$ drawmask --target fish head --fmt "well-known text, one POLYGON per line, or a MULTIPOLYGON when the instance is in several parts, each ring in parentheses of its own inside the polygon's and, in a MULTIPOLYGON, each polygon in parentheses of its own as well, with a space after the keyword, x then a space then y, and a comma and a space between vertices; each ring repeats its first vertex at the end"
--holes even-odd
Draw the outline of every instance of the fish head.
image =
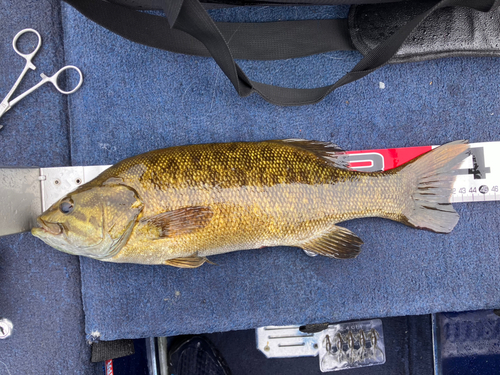
POLYGON ((121 185, 86 186, 87 184, 64 197, 54 204, 37 219, 38 227, 32 229, 32 234, 51 246, 60 251, 75 255, 80 255, 98 259, 105 259, 116 255, 128 240, 142 210, 143 205, 134 189, 121 185))

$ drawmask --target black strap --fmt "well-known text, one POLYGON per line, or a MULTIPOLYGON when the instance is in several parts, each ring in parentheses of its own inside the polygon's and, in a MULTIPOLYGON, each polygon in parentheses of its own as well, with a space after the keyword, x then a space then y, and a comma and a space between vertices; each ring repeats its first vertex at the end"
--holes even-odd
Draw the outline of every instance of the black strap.
POLYGON ((133 340, 127 339, 120 339, 122 340, 106 341, 100 341, 92 343, 91 356, 91 362, 100 362, 105 361, 111 359, 120 358, 126 356, 131 355, 135 353, 134 343, 133 340))
MULTIPOLYGON (((246 46, 252 44, 257 47, 253 50, 254 56, 260 59, 270 50, 272 56, 289 56, 291 50, 300 51, 290 41, 287 45, 288 49, 281 49, 278 36, 286 38, 291 29, 288 22, 269 23, 272 34, 259 33, 260 24, 225 24, 221 28, 214 22, 198 0, 162 0, 168 24, 159 22, 154 28, 143 20, 145 13, 135 11, 113 4, 105 3, 100 0, 65 0, 89 18, 94 20, 103 26, 121 35, 144 44, 151 45, 153 40, 163 40, 163 48, 173 51, 204 56, 211 55, 236 89, 239 95, 244 97, 256 92, 269 102, 279 105, 301 105, 317 103, 331 92, 340 87, 363 77, 386 64, 396 53, 399 48, 414 29, 433 12, 438 9, 450 6, 463 6, 486 12, 498 7, 500 0, 443 0, 430 2, 428 10, 414 18, 390 37, 368 53, 353 69, 333 85, 310 89, 296 89, 273 86, 249 80, 239 66, 235 63, 234 58, 243 58, 239 55, 235 55, 232 40, 237 35, 244 47, 238 51, 248 57, 246 46), (245 25, 258 34, 250 35, 237 32, 240 25, 245 25), (169 48, 166 44, 173 44, 175 48, 169 48), (129 17, 135 20, 131 25, 129 17)), ((305 43, 314 46, 317 40, 333 38, 338 43, 351 47, 346 40, 346 25, 331 19, 338 25, 333 27, 322 21, 291 21, 296 23, 313 22, 322 26, 320 38, 318 33, 312 32, 312 39, 305 43), (328 27, 341 34, 323 34, 328 27)), ((322 42, 318 51, 325 52, 324 48, 332 48, 331 43, 328 47, 322 42)), ((298 34, 307 33, 310 29, 300 27, 298 34)), ((299 53, 293 57, 305 55, 299 53)), ((306 54, 311 54, 309 49, 306 54)))
MULTIPOLYGON (((349 34, 346 19, 335 19, 331 20, 317 20, 253 23, 232 23, 220 22, 215 24, 228 42, 234 57, 238 59, 259 60, 277 60, 308 56, 320 53, 339 50, 354 50, 349 34)), ((210 57, 211 55, 205 46, 194 37, 182 31, 175 29, 171 29, 166 18, 151 14, 137 11, 126 7, 98 0, 65 0, 81 13, 98 24, 119 35, 134 42, 173 52, 199 56, 210 57)))

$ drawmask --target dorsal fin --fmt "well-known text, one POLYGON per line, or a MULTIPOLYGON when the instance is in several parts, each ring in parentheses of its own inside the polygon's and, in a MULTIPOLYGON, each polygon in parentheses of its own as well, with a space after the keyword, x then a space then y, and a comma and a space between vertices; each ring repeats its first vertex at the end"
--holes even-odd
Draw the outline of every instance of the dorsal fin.
POLYGON ((274 140, 269 142, 284 144, 283 145, 291 146, 310 152, 319 157, 325 160, 335 167, 343 169, 349 169, 349 164, 344 150, 332 143, 312 140, 298 139, 284 139, 282 140, 274 140))

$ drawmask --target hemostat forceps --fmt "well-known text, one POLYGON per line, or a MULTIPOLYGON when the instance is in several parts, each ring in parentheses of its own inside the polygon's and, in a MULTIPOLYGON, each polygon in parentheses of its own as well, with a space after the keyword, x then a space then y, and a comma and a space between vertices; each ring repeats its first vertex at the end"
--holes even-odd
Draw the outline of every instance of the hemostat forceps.
MULTIPOLYGON (((11 100, 10 99, 24 77, 28 70, 35 70, 36 66, 32 62, 32 60, 40 48, 42 44, 41 36, 36 30, 28 28, 22 30, 16 34, 13 40, 13 48, 15 52, 26 60, 26 64, 22 72, 13 86, 7 95, 0 104, 0 118, 13 106, 22 99, 37 89, 44 84, 48 82, 52 83, 59 92, 66 95, 71 94, 78 90, 81 86, 83 82, 83 76, 81 71, 77 67, 69 65, 62 68, 49 78, 43 73, 40 75, 42 79, 39 83, 17 97, 11 100), (72 69, 77 71, 79 75, 79 80, 76 87, 69 91, 65 91, 59 87, 57 79, 61 73, 70 69, 72 69), (16 45, 19 37, 26 33, 34 33, 38 38, 37 47, 30 53, 25 54, 19 51, 16 45)), ((0 129, 3 127, 1 124, 0 129)))

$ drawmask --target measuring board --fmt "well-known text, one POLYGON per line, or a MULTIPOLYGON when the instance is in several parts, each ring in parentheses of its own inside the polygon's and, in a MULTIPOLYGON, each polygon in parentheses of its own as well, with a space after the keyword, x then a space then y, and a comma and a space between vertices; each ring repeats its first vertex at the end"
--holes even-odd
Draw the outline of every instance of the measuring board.
MULTIPOLYGON (((499 188, 500 184, 500 164, 500 142, 470 143, 470 149, 471 155, 463 161, 457 172, 456 180, 453 186, 452 195, 450 199, 451 203, 493 201, 500 200, 499 188)), ((397 167, 438 146, 423 146, 421 147, 415 147, 382 149, 359 151, 350 151, 346 152, 349 163, 351 168, 360 171, 372 172, 391 169, 397 167)))
MULTIPOLYGON (((36 217, 61 198, 83 184, 90 181, 111 165, 91 166, 58 167, 48 168, 12 168, 4 167, 0 168, 0 205, 2 209, 0 217, 0 236, 29 231, 36 223, 36 217)), ((465 159, 459 169, 450 200, 451 203, 495 201, 500 199, 499 189, 500 183, 500 142, 470 143, 471 156, 465 159)), ((420 147, 397 148, 357 151, 349 151, 344 154, 352 169, 369 172, 391 169, 403 164, 420 155, 438 146, 424 146, 420 147)))

